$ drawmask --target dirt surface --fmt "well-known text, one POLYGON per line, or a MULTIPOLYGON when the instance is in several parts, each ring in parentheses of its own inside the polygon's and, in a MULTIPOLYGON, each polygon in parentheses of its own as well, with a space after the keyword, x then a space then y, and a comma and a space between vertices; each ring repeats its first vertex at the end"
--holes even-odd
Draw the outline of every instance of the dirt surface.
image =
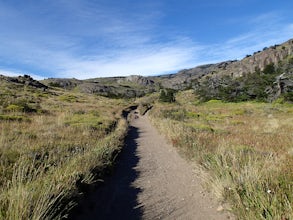
POLYGON ((80 206, 73 219, 161 219, 191 219, 214 220, 231 219, 227 213, 220 211, 221 206, 215 202, 211 195, 205 192, 200 184, 200 179, 197 177, 192 164, 181 158, 174 147, 167 143, 164 137, 160 135, 157 131, 150 123, 147 116, 141 116, 132 121, 127 139, 125 148, 122 153, 112 177, 105 181, 105 184, 92 194, 82 206, 80 206))

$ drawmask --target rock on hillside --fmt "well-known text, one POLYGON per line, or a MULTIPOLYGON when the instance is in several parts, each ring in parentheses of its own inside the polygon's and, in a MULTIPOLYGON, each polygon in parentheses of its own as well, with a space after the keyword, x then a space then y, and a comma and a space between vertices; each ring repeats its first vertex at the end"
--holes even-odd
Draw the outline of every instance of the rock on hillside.
POLYGON ((74 89, 84 93, 96 94, 111 97, 124 97, 128 98, 139 97, 144 95, 148 93, 156 91, 156 84, 150 79, 146 77, 135 75, 125 77, 111 77, 97 78, 84 80, 70 79, 66 79, 50 78, 42 81, 49 86, 58 87, 71 90, 74 89))
POLYGON ((21 76, 15 77, 11 77, 0 75, 0 80, 3 80, 7 82, 29 86, 45 90, 48 88, 47 86, 34 79, 28 75, 21 76))
POLYGON ((272 87, 268 92, 270 95, 270 99, 269 101, 275 100, 283 94, 288 94, 293 93, 293 72, 287 72, 289 73, 284 73, 278 76, 272 87))
POLYGON ((278 45, 272 46, 268 48, 264 48, 263 51, 259 51, 255 53, 251 56, 247 55, 247 57, 238 62, 234 62, 230 65, 228 65, 222 68, 224 74, 229 74, 234 77, 240 77, 246 74, 252 73, 256 71, 258 69, 262 72, 266 66, 273 63, 274 65, 278 65, 280 61, 282 61, 288 57, 288 56, 293 54, 293 40, 290 40, 281 45, 278 45))
POLYGON ((123 80, 126 81, 130 82, 143 86, 150 86, 154 85, 154 81, 153 80, 146 77, 141 76, 137 75, 132 75, 127 77, 123 80))
POLYGON ((185 89, 192 86, 194 81, 195 80, 200 79, 206 75, 214 72, 218 70, 218 66, 222 65, 225 63, 230 63, 234 61, 228 61, 223 63, 215 64, 210 64, 204 65, 189 69, 182 70, 180 71, 176 74, 165 75, 156 77, 153 77, 154 81, 159 81, 162 87, 167 88, 175 89, 176 90, 180 90, 185 89))
POLYGON ((49 86, 62 88, 64 89, 68 89, 68 90, 72 89, 81 84, 83 83, 81 82, 83 81, 72 78, 49 78, 41 81, 43 82, 43 83, 49 86))

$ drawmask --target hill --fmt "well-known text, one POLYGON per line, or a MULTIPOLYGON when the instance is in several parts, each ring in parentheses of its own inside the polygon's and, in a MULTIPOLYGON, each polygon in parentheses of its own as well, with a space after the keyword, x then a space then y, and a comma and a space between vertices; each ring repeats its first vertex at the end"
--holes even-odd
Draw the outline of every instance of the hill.
POLYGON ((52 87, 56 87, 63 88, 69 90, 75 90, 79 91, 83 93, 96 94, 108 97, 115 98, 125 97, 127 98, 140 97, 158 90, 158 86, 151 78, 135 75, 125 77, 115 77, 97 78, 84 80, 70 79, 51 78, 41 81, 45 84, 52 87))
POLYGON ((146 94, 165 88, 170 88, 176 90, 184 90, 189 88, 193 88, 202 96, 203 100, 216 99, 221 99, 229 101, 242 101, 255 99, 263 101, 271 101, 281 97, 289 101, 293 101, 293 41, 292 39, 280 45, 275 45, 256 52, 252 55, 248 55, 241 60, 225 61, 220 63, 204 65, 182 70, 175 74, 145 77, 142 76, 114 77, 89 79, 85 80, 49 78, 41 82, 48 86, 61 87, 69 90, 74 89, 84 93, 97 94, 110 97, 140 97, 146 94))
POLYGON ((26 75, 25 76, 13 77, 0 76, 0 190, 0 219, 57 219, 68 212, 76 200, 96 179, 100 179, 112 165, 114 159, 123 145, 128 126, 124 117, 124 110, 129 104, 126 100, 112 99, 95 95, 85 94, 58 88, 50 88, 26 75))

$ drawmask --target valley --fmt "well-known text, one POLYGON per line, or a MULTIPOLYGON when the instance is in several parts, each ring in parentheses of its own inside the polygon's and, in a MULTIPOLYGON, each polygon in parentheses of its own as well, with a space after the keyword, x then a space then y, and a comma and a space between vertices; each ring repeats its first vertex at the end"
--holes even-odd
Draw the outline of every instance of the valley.
POLYGON ((293 134, 293 41, 289 40, 283 44, 269 47, 250 55, 239 61, 227 61, 216 64, 210 64, 180 71, 175 74, 148 77, 135 75, 124 77, 99 78, 84 80, 50 78, 38 81, 27 75, 16 77, 0 76, 0 219, 75 219, 116 218, 116 214, 125 211, 129 219, 203 219, 209 215, 209 219, 233 218, 240 219, 293 219, 293 134), (100 202, 99 197, 105 198, 100 202), (111 211, 118 209, 117 213, 111 211))

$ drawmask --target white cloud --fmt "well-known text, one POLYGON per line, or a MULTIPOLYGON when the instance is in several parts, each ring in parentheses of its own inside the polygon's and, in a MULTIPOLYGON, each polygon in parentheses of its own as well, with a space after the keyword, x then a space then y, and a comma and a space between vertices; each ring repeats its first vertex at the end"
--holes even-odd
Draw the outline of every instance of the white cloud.
POLYGON ((1 70, 0 68, 0 75, 9 76, 13 77, 17 76, 22 75, 22 74, 15 72, 17 71, 13 71, 1 70))
MULTIPOLYGON (((29 35, 27 32, 10 33, 12 37, 0 35, 0 40, 7 43, 0 45, 0 57, 11 63, 19 63, 21 67, 26 68, 36 67, 41 72, 48 72, 55 77, 74 77, 82 79, 104 76, 139 74, 146 75, 159 73, 169 71, 173 71, 190 66, 194 58, 194 54, 196 46, 191 40, 185 37, 175 37, 167 42, 163 43, 157 43, 156 23, 156 19, 162 15, 156 12, 146 13, 142 16, 139 12, 127 15, 116 9, 101 7, 94 7, 90 4, 85 4, 81 1, 75 0, 73 4, 68 6, 65 0, 61 5, 63 8, 57 8, 64 13, 65 19, 65 23, 69 23, 69 27, 65 27, 65 31, 70 32, 63 35, 53 29, 52 32, 46 32, 45 29, 51 26, 43 19, 43 26, 39 31, 36 23, 33 33, 37 33, 28 39, 29 35), (73 19, 77 15, 79 23, 75 26, 67 20, 73 19)), ((32 20, 29 16, 26 20, 32 20)), ((60 7, 56 5, 53 7, 60 7)))
POLYGON ((39 80, 46 79, 44 78, 46 77, 35 74, 31 73, 25 73, 20 71, 14 70, 10 70, 0 69, 0 75, 8 76, 13 77, 22 76, 26 74, 26 75, 30 75, 33 79, 38 80, 39 80))
POLYGON ((143 48, 137 48, 127 49, 121 52, 116 56, 109 58, 106 56, 100 56, 88 59, 71 58, 67 57, 62 60, 62 65, 59 67, 62 74, 67 77, 73 77, 82 79, 103 76, 123 76, 133 74, 147 75, 175 71, 182 68, 192 67, 194 53, 196 49, 196 46, 191 47, 182 43, 174 42, 174 45, 147 45, 143 48))
MULTIPOLYGON (((62 1, 58 3, 50 2, 47 8, 54 7, 45 10, 41 4, 34 6, 44 13, 48 13, 49 17, 41 18, 39 22, 33 15, 26 17, 20 12, 6 9, 11 15, 15 14, 18 19, 25 17, 24 22, 11 20, 5 27, 0 15, 0 41, 6 43, 0 44, 0 58, 10 64, 17 64, 16 69, 37 69, 41 76, 43 71, 53 77, 73 77, 81 79, 105 76, 138 74, 145 75, 173 72, 185 68, 193 67, 200 64, 218 62, 230 59, 239 59, 264 47, 283 42, 293 36, 293 24, 288 24, 281 21, 277 14, 271 13, 264 14, 246 21, 251 27, 249 31, 222 42, 218 42, 211 45, 200 44, 185 36, 178 37, 178 33, 172 33, 176 37, 170 37, 170 33, 159 33, 158 20, 162 15, 158 10, 151 13, 146 12, 142 15, 139 11, 128 15, 118 9, 100 5, 96 7, 95 3, 78 0, 72 1, 62 1), (16 24, 23 27, 16 32, 12 27, 16 24), (168 39, 165 43, 157 36, 161 34, 168 39), (62 17, 64 25, 59 27, 58 22, 62 17), (50 10, 57 11, 51 15, 50 10)), ((19 71, 6 71, 8 75, 19 71)), ((35 75, 38 79, 43 77, 35 75)))
POLYGON ((205 49, 202 51, 204 55, 203 58, 207 63, 221 62, 227 60, 241 59, 248 54, 251 54, 266 47, 282 43, 288 40, 293 37, 293 24, 291 23, 282 22, 282 18, 278 14, 274 13, 267 13, 251 19, 246 22, 251 25, 250 30, 247 32, 226 40, 226 41, 215 44, 210 45, 206 45, 205 49))

